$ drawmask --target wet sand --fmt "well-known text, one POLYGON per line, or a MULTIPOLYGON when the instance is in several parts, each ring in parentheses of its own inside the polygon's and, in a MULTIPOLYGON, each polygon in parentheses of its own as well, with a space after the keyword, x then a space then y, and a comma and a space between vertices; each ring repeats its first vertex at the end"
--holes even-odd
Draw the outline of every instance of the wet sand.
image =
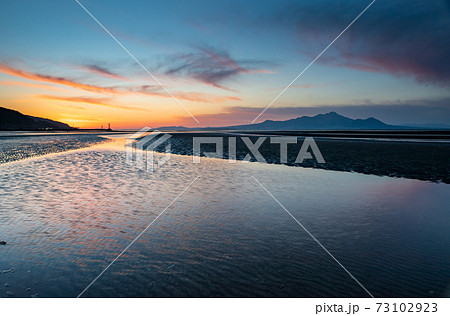
POLYGON ((106 142, 109 140, 94 134, 74 134, 37 134, 23 134, 17 133, 15 134, 11 133, 11 135, 1 136, 0 139, 0 164, 25 159, 55 153, 79 149, 106 142))
POLYGON ((0 165, 0 239, 8 242, 0 247, 0 297, 77 297, 151 222, 156 221, 81 297, 368 297, 367 293, 310 237, 274 199, 274 197, 296 218, 376 297, 448 297, 450 242, 449 185, 422 181, 256 163, 230 163, 222 159, 202 159, 200 164, 193 164, 190 156, 175 155, 152 173, 141 170, 133 164, 125 164, 125 148, 112 143, 0 165), (267 194, 262 185, 274 196, 267 194))
MULTIPOLYGON (((325 163, 319 163, 314 159, 305 160, 300 164, 295 162, 304 138, 299 135, 297 144, 289 144, 287 162, 282 164, 293 166, 309 167, 330 170, 362 173, 383 176, 400 177, 438 182, 450 183, 450 143, 442 139, 438 141, 412 140, 380 140, 356 138, 331 138, 315 137, 314 139, 325 160, 325 163)), ((184 155, 192 155, 192 149, 193 137, 208 136, 213 137, 224 136, 224 159, 228 159, 228 137, 236 137, 236 160, 242 160, 250 152, 238 134, 212 133, 190 133, 172 133, 170 140, 172 153, 184 155)), ((265 159, 267 163, 280 164, 280 145, 271 143, 268 137, 258 150, 265 159)), ((215 152, 215 144, 203 144, 201 148, 201 157, 206 152, 215 152)), ((254 144, 258 137, 245 134, 240 134, 250 138, 254 144)), ((165 147, 161 146, 155 150, 163 152, 165 147)), ((253 155, 251 161, 255 161, 253 155)))
MULTIPOLYGON (((236 160, 243 160, 250 151, 240 137, 249 137, 253 144, 259 136, 267 137, 258 150, 264 158, 266 163, 360 173, 383 176, 399 177, 437 182, 450 183, 450 136, 448 131, 420 131, 416 132, 406 131, 393 132, 373 131, 341 131, 285 132, 281 131, 271 132, 258 132, 252 136, 252 132, 200 132, 170 132, 171 153, 185 155, 193 155, 193 137, 223 137, 224 159, 229 159, 228 146, 229 137, 236 137, 236 160), (313 136, 326 163, 319 163, 314 159, 305 160, 300 164, 295 162, 305 136, 313 136), (287 163, 280 163, 280 144, 270 144, 269 136, 298 136, 297 144, 288 144, 287 163)), ((78 133, 58 135, 23 135, 19 134, 0 137, 0 164, 12 161, 59 152, 87 147, 105 142, 109 140, 96 133, 78 133)), ((215 152, 215 144, 202 144, 201 149, 201 155, 205 157, 205 152, 215 152)), ((163 153, 165 149, 165 143, 155 150, 163 153)), ((121 133, 115 133, 119 138, 129 136, 121 133)), ((256 161, 252 155, 251 161, 256 161)))

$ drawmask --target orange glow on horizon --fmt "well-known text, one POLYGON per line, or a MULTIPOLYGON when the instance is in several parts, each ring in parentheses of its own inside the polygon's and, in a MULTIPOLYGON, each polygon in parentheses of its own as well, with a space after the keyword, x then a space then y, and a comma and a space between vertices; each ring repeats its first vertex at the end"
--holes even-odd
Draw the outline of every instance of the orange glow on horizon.
MULTIPOLYGON (((74 127, 87 128, 97 128, 108 123, 114 124, 117 128, 140 128, 144 126, 154 127, 183 125, 189 127, 200 127, 190 115, 182 109, 184 107, 195 115, 206 111, 206 120, 202 123, 202 127, 217 125, 221 120, 217 122, 210 118, 212 112, 219 111, 230 102, 242 101, 240 96, 210 93, 207 89, 201 92, 171 89, 171 94, 178 100, 183 100, 183 107, 173 100, 172 96, 157 86, 153 87, 143 83, 132 85, 115 85, 107 87, 83 83, 76 80, 45 74, 41 74, 19 69, 0 62, 0 74, 16 77, 20 80, 0 80, 0 86, 10 87, 0 97, 1 104, 19 111, 23 114, 46 118, 62 122, 74 127), (61 92, 50 95, 43 93, 46 89, 61 92), (33 82, 19 81, 25 79, 33 82), (214 103, 215 109, 210 108, 214 103), (78 90, 75 95, 73 89, 78 90)), ((90 67, 89 72, 114 79, 126 79, 109 73, 105 70, 90 67)))
MULTIPOLYGON (((110 123, 113 128, 120 129, 137 129, 147 126, 151 127, 174 126, 196 127, 223 126, 250 123, 252 114, 229 111, 233 102, 242 101, 241 96, 220 93, 216 93, 216 89, 206 88, 201 92, 193 91, 186 91, 187 87, 182 85, 177 89, 170 89, 171 95, 156 85, 149 85, 145 81, 135 82, 134 85, 121 83, 108 87, 85 83, 69 78, 45 74, 41 74, 19 69, 0 62, 0 75, 15 76, 17 80, 0 80, 0 86, 12 87, 4 90, 0 97, 0 103, 27 115, 46 118, 65 123, 73 127, 84 128, 99 128, 110 123), (188 110, 200 121, 199 125, 184 109, 188 110), (48 94, 49 89, 60 93, 48 94), (33 81, 32 82, 20 81, 24 79, 33 81), (175 102, 172 96, 180 101, 175 102)), ((118 76, 100 68, 88 67, 87 72, 112 79, 128 79, 118 76)), ((229 64, 233 67, 239 67, 226 58, 220 59, 220 63, 229 64)), ((260 69, 252 71, 261 72, 266 72, 260 69)))

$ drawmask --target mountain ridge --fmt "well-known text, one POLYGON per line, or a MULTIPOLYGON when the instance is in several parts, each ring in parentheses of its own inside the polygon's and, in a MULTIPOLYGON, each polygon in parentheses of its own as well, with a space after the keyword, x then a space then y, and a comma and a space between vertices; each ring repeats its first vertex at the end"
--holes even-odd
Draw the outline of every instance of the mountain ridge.
POLYGON ((341 115, 334 111, 313 116, 302 116, 295 118, 282 121, 266 120, 264 122, 253 124, 240 125, 217 127, 193 128, 188 128, 180 126, 175 127, 171 126, 161 127, 157 130, 176 130, 174 129, 184 130, 189 129, 194 130, 347 130, 360 130, 403 129, 409 127, 390 125, 385 123, 373 117, 371 117, 364 119, 354 119, 341 115))

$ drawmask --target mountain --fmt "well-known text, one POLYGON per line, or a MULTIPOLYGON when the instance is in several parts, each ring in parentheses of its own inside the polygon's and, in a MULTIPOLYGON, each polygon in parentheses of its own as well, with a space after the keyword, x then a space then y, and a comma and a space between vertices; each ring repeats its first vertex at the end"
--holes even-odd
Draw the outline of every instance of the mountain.
POLYGON ((55 121, 49 119, 36 117, 25 115, 17 111, 1 107, 0 106, 0 130, 60 130, 66 130, 73 129, 67 124, 55 121))
MULTIPOLYGON (((304 116, 283 121, 279 121, 267 120, 261 123, 242 125, 202 128, 199 130, 366 130, 389 129, 398 129, 404 127, 390 125, 383 123, 383 122, 372 117, 365 119, 353 119, 340 115, 335 112, 330 112, 325 114, 320 114, 312 117, 304 116)), ((171 127, 161 127, 161 129, 167 130, 171 127)), ((176 130, 182 130, 177 127, 176 130)), ((198 130, 198 128, 192 128, 198 130)))
POLYGON ((245 130, 249 129, 254 130, 314 130, 361 129, 384 129, 395 128, 392 126, 384 123, 372 117, 365 119, 353 119, 340 115, 335 112, 330 112, 325 114, 320 114, 312 117, 304 116, 284 121, 279 121, 267 120, 261 123, 245 125, 232 126, 233 129, 245 130))
POLYGON ((161 127, 157 128, 157 130, 162 131, 175 131, 173 130, 180 131, 185 131, 190 130, 192 129, 187 127, 181 126, 163 126, 165 127, 161 127))

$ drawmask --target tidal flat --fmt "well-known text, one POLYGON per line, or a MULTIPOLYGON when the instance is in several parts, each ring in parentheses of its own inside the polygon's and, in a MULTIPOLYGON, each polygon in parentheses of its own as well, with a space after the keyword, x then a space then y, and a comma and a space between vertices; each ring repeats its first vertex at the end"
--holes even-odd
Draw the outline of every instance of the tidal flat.
MULTIPOLYGON (((191 156, 174 154, 167 162, 150 173, 125 163, 126 149, 123 142, 112 141, 94 146, 0 164, 0 240, 8 242, 0 247, 0 297, 76 297, 82 293, 84 297, 369 297, 367 293, 310 237, 276 201, 273 196, 312 234, 376 297, 448 297, 450 293, 450 215, 447 208, 450 203, 450 186, 444 183, 263 163, 230 163, 226 160, 202 157, 200 164, 193 164, 191 156), (85 292, 86 287, 154 220, 152 226, 85 292)), ((327 160, 325 147, 317 143, 327 160)), ((164 154, 156 153, 156 159, 162 158, 164 154)))

